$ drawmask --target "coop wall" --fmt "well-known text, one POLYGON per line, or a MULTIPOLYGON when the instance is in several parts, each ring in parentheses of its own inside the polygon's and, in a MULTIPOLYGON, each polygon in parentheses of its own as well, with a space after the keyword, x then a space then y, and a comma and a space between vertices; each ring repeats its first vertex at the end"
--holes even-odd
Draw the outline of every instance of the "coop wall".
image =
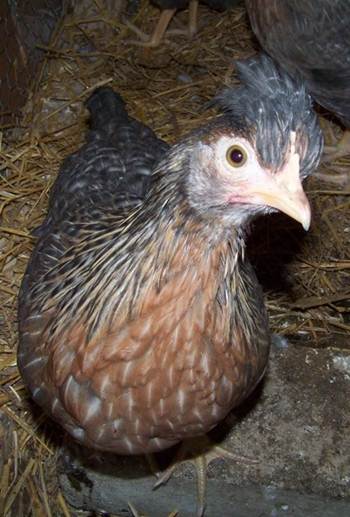
POLYGON ((28 97, 31 87, 45 55, 45 51, 42 47, 48 44, 51 34, 67 6, 67 2, 63 0, 1 0, 0 5, 0 123, 2 127, 18 124, 21 118, 21 110, 28 97))

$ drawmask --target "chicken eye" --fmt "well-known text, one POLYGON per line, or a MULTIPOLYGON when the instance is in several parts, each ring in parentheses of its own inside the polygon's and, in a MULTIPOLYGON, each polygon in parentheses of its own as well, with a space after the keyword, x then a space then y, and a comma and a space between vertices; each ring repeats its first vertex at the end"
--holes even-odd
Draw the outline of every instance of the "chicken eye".
POLYGON ((228 149, 226 154, 226 158, 230 165, 236 168, 240 167, 246 163, 247 159, 247 154, 244 148, 238 145, 233 145, 228 149))

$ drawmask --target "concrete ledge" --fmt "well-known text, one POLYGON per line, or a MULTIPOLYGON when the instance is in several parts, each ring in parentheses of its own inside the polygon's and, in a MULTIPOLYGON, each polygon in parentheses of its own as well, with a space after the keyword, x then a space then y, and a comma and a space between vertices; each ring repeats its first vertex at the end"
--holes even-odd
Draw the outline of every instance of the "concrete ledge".
MULTIPOLYGON (((209 467, 206 517, 262 517, 266 516, 323 517, 350 517, 350 354, 340 350, 320 350, 292 345, 283 340, 278 340, 272 350, 269 372, 263 384, 250 399, 236 412, 237 418, 233 427, 226 424, 214 433, 215 437, 226 435, 222 444, 234 453, 257 458, 258 464, 251 465, 222 461, 213 462, 209 467)), ((69 503, 79 509, 102 510, 120 515, 129 515, 128 502, 132 503, 139 513, 151 517, 163 517, 177 509, 181 517, 195 516, 196 500, 196 487, 194 470, 189 464, 181 466, 165 486, 152 490, 155 480, 143 458, 112 457, 90 458, 82 451, 71 465, 65 464, 59 477, 63 492, 69 503)))

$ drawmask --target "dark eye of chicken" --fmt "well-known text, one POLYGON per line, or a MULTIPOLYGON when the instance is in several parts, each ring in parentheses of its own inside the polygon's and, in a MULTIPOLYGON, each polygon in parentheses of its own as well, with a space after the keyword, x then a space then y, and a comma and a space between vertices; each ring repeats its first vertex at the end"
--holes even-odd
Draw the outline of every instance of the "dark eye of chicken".
POLYGON ((244 149, 236 146, 234 146, 228 150, 227 155, 229 162, 234 166, 240 166, 244 164, 247 158, 244 149))
POLYGON ((336 149, 329 153, 328 159, 338 158, 350 153, 350 4, 349 0, 246 0, 246 5, 253 29, 263 49, 267 52, 286 70, 292 75, 298 74, 303 78, 309 91, 318 103, 335 114, 347 129, 336 149))
POLYGON ((52 190, 47 218, 37 232, 38 240, 27 267, 19 297, 19 342, 18 362, 21 373, 35 401, 79 442, 93 448, 123 454, 149 453, 167 448, 186 438, 200 436, 210 430, 252 391, 264 374, 268 358, 270 337, 262 293, 253 270, 243 252, 245 234, 251 220, 259 215, 281 210, 298 221, 307 229, 310 223, 310 207, 300 182, 317 167, 322 147, 322 140, 310 99, 303 86, 278 69, 268 57, 263 57, 238 64, 241 86, 226 90, 216 99, 224 113, 210 124, 195 131, 171 147, 158 139, 152 131, 128 115, 121 97, 108 88, 97 89, 86 103, 91 115, 91 128, 84 146, 64 162, 52 190), (241 161, 241 166, 234 169, 227 157, 228 150, 233 161, 241 161))

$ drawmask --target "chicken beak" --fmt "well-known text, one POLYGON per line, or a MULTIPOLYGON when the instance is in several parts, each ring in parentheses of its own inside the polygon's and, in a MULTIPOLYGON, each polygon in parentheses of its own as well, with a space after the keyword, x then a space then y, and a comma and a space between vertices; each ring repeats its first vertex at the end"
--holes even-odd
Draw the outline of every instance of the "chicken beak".
POLYGON ((256 193, 262 203, 273 208, 278 209, 302 224, 305 231, 309 230, 311 218, 311 210, 309 202, 302 187, 300 179, 293 184, 288 183, 287 185, 284 181, 270 185, 268 190, 261 191, 256 193))
POLYGON ((311 219, 311 210, 309 202, 303 190, 301 188, 300 192, 296 192, 292 197, 289 192, 278 192, 278 197, 273 195, 272 193, 266 194, 265 199, 265 204, 273 208, 275 208, 286 214, 302 224, 305 231, 309 230, 311 219))
POLYGON ((291 217, 302 224, 303 228, 307 231, 310 227, 311 215, 311 207, 302 186, 300 175, 299 154, 295 153, 293 144, 289 159, 282 169, 273 176, 269 174, 259 188, 255 190, 254 197, 258 202, 279 210, 291 217))

